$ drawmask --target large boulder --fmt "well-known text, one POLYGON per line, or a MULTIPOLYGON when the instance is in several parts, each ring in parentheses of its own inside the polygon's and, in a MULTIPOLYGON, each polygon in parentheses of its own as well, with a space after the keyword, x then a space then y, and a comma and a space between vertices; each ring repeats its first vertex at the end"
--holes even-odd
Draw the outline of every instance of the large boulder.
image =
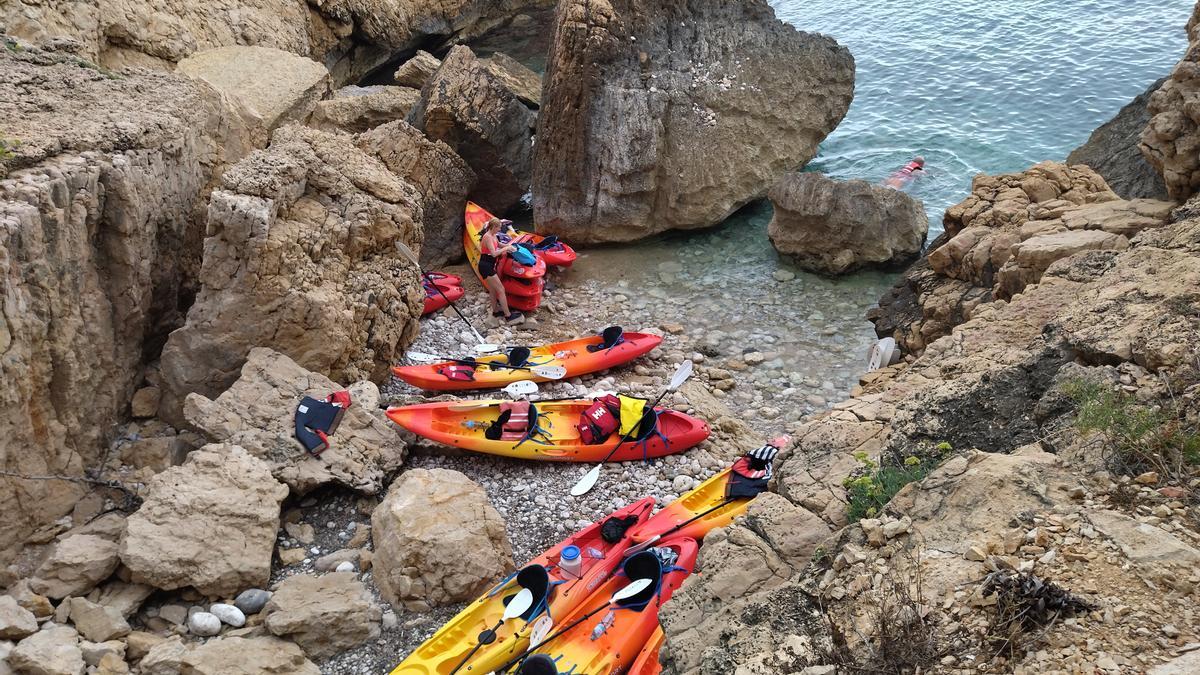
POLYGON ((38 628, 37 620, 33 613, 18 604, 17 600, 10 595, 0 596, 0 640, 19 640, 37 632, 38 628))
POLYGON ((230 596, 246 588, 264 586, 269 579, 272 553, 279 524, 279 508, 289 489, 275 480, 268 465, 237 445, 209 445, 192 453, 185 464, 155 475, 147 486, 144 505, 130 517, 120 548, 121 561, 129 570, 133 581, 168 590, 191 587, 212 596, 230 596))
POLYGON ((768 192, 775 212, 768 228, 768 235, 776 250, 795 259, 802 268, 823 274, 838 275, 866 266, 887 266, 908 262, 920 254, 928 229, 928 219, 922 204, 904 192, 859 180, 839 181, 817 173, 790 173, 768 192))
POLYGON ((396 85, 403 87, 410 87, 420 89, 440 67, 442 60, 423 50, 418 50, 415 55, 401 64, 394 74, 393 78, 396 85))
POLYGON ((64 538, 56 544, 52 552, 35 571, 29 587, 35 592, 56 599, 77 595, 86 594, 114 572, 119 563, 117 542, 108 538, 90 534, 75 534, 64 538))
POLYGON ((291 640, 300 646, 309 657, 322 660, 379 636, 382 610, 375 602, 371 594, 353 572, 340 572, 316 576, 302 574, 290 577, 279 585, 264 610, 266 614, 265 625, 272 634, 291 640))
POLYGON ((666 230, 706 227, 720 222, 741 206, 764 195, 786 172, 796 170, 816 155, 818 145, 841 121, 853 98, 854 64, 850 53, 830 38, 801 32, 777 19, 767 0, 677 2, 568 0, 559 4, 546 77, 535 150, 534 207, 539 229, 582 242, 629 241, 666 230))
POLYGON ((423 241, 420 252, 420 261, 425 268, 439 267, 459 259, 464 255, 462 240, 466 200, 476 181, 476 174, 465 161, 443 142, 430 139, 406 122, 396 121, 360 135, 357 140, 360 148, 378 157, 394 173, 405 178, 421 195, 423 241))
MULTIPOLYGON (((200 263, 204 205, 215 177, 249 149, 240 118, 208 85, 167 73, 131 72, 118 77, 80 66, 74 55, 29 48, 0 50, 0 115, 3 137, 20 141, 0 167, 0 346, 0 429, 0 469, 19 475, 81 475, 84 467, 97 467, 113 425, 123 416, 142 377, 141 363, 182 320, 181 309, 193 293, 200 263)), ((6 565, 18 545, 36 529, 69 513, 87 486, 66 481, 19 480, 5 474, 0 481, 0 565, 6 565)), ((0 14, 14 7, 4 2, 0 14)))
POLYGON ((23 640, 9 653, 7 663, 14 671, 23 675, 83 675, 86 668, 77 632, 69 627, 49 623, 42 630, 23 640))
POLYGON ((314 459, 295 438, 295 412, 300 399, 307 394, 319 399, 343 388, 324 376, 306 370, 284 355, 265 348, 255 348, 250 351, 238 381, 214 400, 192 393, 184 403, 184 415, 188 422, 211 442, 236 444, 267 463, 276 479, 287 484, 296 494, 304 494, 319 486, 334 482, 372 495, 382 490, 386 475, 399 469, 404 460, 406 447, 396 430, 377 410, 355 401, 345 413, 336 433, 330 436, 331 446, 314 459))
POLYGON ((415 469, 405 473, 391 485, 387 496, 372 514, 372 536, 375 552, 373 569, 380 591, 389 602, 417 611, 472 599, 513 567, 511 547, 500 515, 490 503, 484 490, 460 472, 444 469, 415 469))
POLYGON ((332 97, 317 103, 310 121, 311 126, 329 131, 344 131, 352 133, 361 133, 392 121, 405 119, 421 95, 418 88, 376 85, 367 87, 349 86, 335 91, 332 97))
POLYGON ((161 416, 178 417, 182 398, 193 391, 213 399, 235 381, 252 346, 269 347, 289 356, 303 367, 339 380, 383 379, 403 348, 414 338, 423 301, 415 270, 396 250, 396 242, 419 246, 422 214, 417 191, 377 159, 354 146, 353 137, 291 125, 275 131, 271 148, 257 152, 226 172, 210 201, 201 290, 189 312, 186 324, 171 335, 162 353, 161 369, 166 389, 161 416))
MULTIPOLYGON (((273 675, 319 675, 320 671, 304 654, 298 646, 290 642, 272 637, 247 638, 239 637, 226 637, 211 640, 179 654, 179 675, 259 675, 266 673, 273 675)), ((175 654, 164 654, 164 662, 175 654)), ((178 651, 178 647, 167 645, 178 651)))
POLYGON ((423 86, 421 98, 409 116, 409 122, 431 139, 442 141, 465 160, 479 178, 469 197, 492 211, 502 213, 516 204, 529 189, 532 171, 533 144, 532 140, 536 114, 519 99, 509 79, 498 77, 465 46, 457 46, 449 52, 438 69, 423 86))
POLYGON ((1112 190, 1124 199, 1167 199, 1167 189, 1162 177, 1146 159, 1139 146, 1140 136, 1151 120, 1148 110, 1149 98, 1165 83, 1165 77, 1152 84, 1148 89, 1122 108, 1113 118, 1093 131, 1087 142, 1071 152, 1066 159, 1067 164, 1081 164, 1088 165, 1103 177, 1112 190))
POLYGON ((1171 74, 1158 90, 1151 95, 1147 108, 1151 120, 1142 133, 1140 147, 1146 158, 1163 177, 1169 197, 1181 202, 1195 193, 1200 184, 1200 124, 1196 121, 1195 109, 1200 99, 1200 6, 1198 3, 1187 25, 1189 44, 1183 59, 1178 62, 1171 74))
POLYGON ((321 63, 274 48, 249 46, 227 46, 195 53, 179 62, 177 67, 179 72, 207 83, 223 94, 239 102, 248 126, 260 130, 264 139, 270 131, 289 122, 303 123, 310 117, 317 103, 330 91, 329 73, 321 63))

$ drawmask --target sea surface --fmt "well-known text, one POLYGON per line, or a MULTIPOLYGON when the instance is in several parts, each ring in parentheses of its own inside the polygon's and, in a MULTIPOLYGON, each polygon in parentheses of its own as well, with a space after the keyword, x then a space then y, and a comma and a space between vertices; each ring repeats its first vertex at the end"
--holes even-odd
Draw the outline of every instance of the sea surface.
MULTIPOLYGON (((943 209, 966 197, 974 174, 1016 171, 1047 159, 1062 159, 1135 96, 1169 72, 1186 50, 1185 27, 1193 0, 932 0, 917 2, 864 0, 773 0, 778 16, 803 30, 829 34, 851 50, 857 62, 855 99, 844 121, 826 141, 808 168, 846 179, 880 180, 918 153, 926 157, 929 173, 909 189, 926 204, 931 223, 930 240, 940 232, 943 209)), ((863 316, 900 272, 866 272, 832 280, 804 273, 774 253, 765 234, 771 207, 765 201, 748 206, 724 224, 705 231, 669 234, 632 245, 590 249, 560 281, 563 286, 586 283, 612 284, 612 293, 630 296, 632 305, 623 307, 626 320, 684 321, 691 339, 712 344, 716 364, 751 351, 766 351, 770 357, 731 398, 745 409, 755 409, 765 391, 786 418, 842 399, 862 371, 875 333, 863 316)))

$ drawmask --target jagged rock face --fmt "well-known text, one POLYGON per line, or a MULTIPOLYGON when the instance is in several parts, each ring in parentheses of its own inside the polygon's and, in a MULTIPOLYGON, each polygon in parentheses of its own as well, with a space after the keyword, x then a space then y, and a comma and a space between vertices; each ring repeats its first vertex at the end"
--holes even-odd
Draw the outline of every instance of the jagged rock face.
POLYGON ((183 327, 173 333, 163 351, 161 366, 166 391, 160 415, 177 417, 182 398, 193 391, 212 399, 235 381, 251 347, 264 346, 284 353, 303 367, 339 380, 382 379, 402 348, 414 338, 422 305, 416 270, 395 250, 396 241, 419 247, 422 215, 419 192, 376 158, 359 150, 350 136, 289 125, 276 131, 270 148, 255 153, 226 172, 210 200, 201 289, 183 327))
POLYGON ((971 196, 947 210, 944 220, 945 234, 930 246, 926 259, 913 266, 870 315, 880 336, 892 336, 906 353, 918 352, 959 323, 971 318, 979 306, 995 298, 1008 299, 1040 281, 1052 263, 1087 250, 1125 250, 1136 233, 1162 226, 1170 218, 1173 203, 1147 199, 1121 200, 1097 173, 1085 166, 1045 162, 1019 173, 975 177, 971 196))
POLYGON ((513 569, 512 555, 503 520, 489 501, 484 490, 460 472, 444 469, 414 469, 405 473, 391 485, 387 496, 372 514, 372 536, 375 548, 374 573, 383 597, 393 604, 401 604, 413 611, 425 611, 430 608, 473 599, 500 577, 513 569))
POLYGON ((177 0, 108 0, 96 3, 54 2, 35 3, 15 2, 0 4, 0 21, 12 35, 38 43, 62 36, 76 41, 81 56, 112 69, 130 65, 165 69, 200 50, 239 45, 271 47, 326 63, 337 86, 355 81, 388 62, 396 52, 408 51, 432 38, 450 35, 469 40, 497 32, 519 42, 544 40, 544 31, 525 23, 510 25, 515 19, 541 17, 550 0, 405 0, 386 2, 379 0, 211 0, 202 4, 177 0), (520 35, 528 29, 533 37, 520 35))
MULTIPOLYGON (((211 442, 236 444, 267 463, 276 479, 287 484, 296 494, 303 494, 323 485, 335 483, 373 495, 383 489, 386 475, 399 469, 403 463, 406 447, 396 430, 369 402, 355 401, 344 414, 336 433, 330 435, 331 446, 318 457, 312 457, 294 437, 296 406, 305 394, 320 399, 343 388, 322 375, 306 370, 284 355, 264 348, 251 349, 238 380, 217 398, 210 400, 198 394, 189 394, 184 405, 184 417, 211 442)), ((375 387, 367 381, 363 386, 375 387)))
POLYGON ((321 63, 282 50, 264 47, 230 46, 198 52, 179 62, 177 68, 180 73, 204 81, 222 93, 238 101, 248 126, 263 134, 260 145, 265 144, 266 134, 288 122, 304 123, 312 114, 317 103, 328 94, 330 86, 329 73, 321 63))
POLYGON ((361 133, 392 121, 405 119, 419 98, 419 89, 383 85, 367 87, 345 87, 334 92, 333 97, 317 103, 310 121, 310 126, 329 131, 345 131, 351 133, 361 133))
POLYGON ((792 173, 783 177, 767 194, 775 210, 767 234, 776 250, 795 259, 802 268, 822 274, 839 275, 864 267, 894 265, 910 261, 920 254, 928 229, 928 218, 921 203, 901 191, 857 180, 839 181, 817 173, 792 173))
POLYGON ((351 572, 340 572, 316 576, 302 574, 290 577, 281 583, 264 610, 266 614, 265 625, 272 634, 289 639, 300 645, 308 656, 318 659, 324 659, 379 636, 382 611, 361 581, 351 572))
POLYGON ((476 173, 478 179, 469 197, 494 213, 502 213, 516 204, 527 191, 531 181, 533 149, 532 138, 536 114, 519 99, 509 78, 499 78, 464 45, 451 50, 438 69, 423 86, 421 98, 407 120, 431 139, 444 142, 449 148, 461 156, 476 173))
POLYGON ((1141 135, 1141 149, 1146 158, 1163 177, 1169 197, 1181 202, 1195 193, 1200 184, 1200 124, 1196 119, 1195 108, 1200 99, 1200 37, 1200 5, 1199 3, 1187 25, 1189 44, 1186 54, 1159 89, 1149 98, 1148 111, 1151 118, 1141 135))
POLYGON ((409 87, 420 89, 440 66, 442 60, 423 50, 418 50, 414 56, 401 64, 392 77, 398 86, 409 87))
POLYGON ((1089 166, 1102 176, 1113 191, 1124 199, 1167 199, 1166 186, 1161 175, 1146 159, 1139 146, 1141 136, 1151 119, 1148 109, 1149 98, 1166 82, 1165 77, 1152 84, 1147 90, 1121 109, 1113 118, 1096 129, 1085 143, 1071 152, 1066 159, 1067 165, 1082 164, 1089 166))
MULTIPOLYGON (((210 187, 225 166, 249 150, 240 118, 207 85, 165 73, 129 73, 116 78, 80 65, 72 55, 29 49, 19 52, 0 51, 0 111, 5 139, 20 141, 13 158, 0 167, 0 352, 0 468, 30 475, 77 474, 95 463, 105 436, 126 408, 140 377, 144 352, 155 353, 168 331, 179 325, 196 284, 203 232, 203 209, 210 187)), ((68 512, 81 492, 79 485, 54 481, 17 481, 0 477, 0 549, 0 561, 35 528, 68 512)))
POLYGON ((231 596, 247 588, 263 587, 269 579, 272 553, 279 524, 279 507, 289 490, 273 478, 267 465, 238 446, 213 444, 191 453, 186 464, 163 471, 149 482, 143 506, 130 517, 120 547, 121 562, 130 570, 132 580, 166 590, 191 587, 211 596, 231 596))
POLYGON ((423 241, 420 252, 421 263, 427 269, 441 266, 462 258, 464 254, 462 240, 465 206, 469 194, 476 182, 476 174, 467 163, 443 142, 430 139, 404 121, 396 121, 359 136, 357 142, 364 151, 379 157, 392 172, 404 178, 416 188, 421 196, 423 241))
POLYGON ((706 227, 720 222, 744 204, 762 195, 786 173, 798 169, 815 155, 818 145, 844 117, 853 96, 854 64, 850 53, 829 37, 803 33, 777 20, 766 0, 721 1, 570 0, 559 4, 547 71, 535 152, 534 207, 539 229, 562 235, 573 242, 630 241, 666 230, 706 227))

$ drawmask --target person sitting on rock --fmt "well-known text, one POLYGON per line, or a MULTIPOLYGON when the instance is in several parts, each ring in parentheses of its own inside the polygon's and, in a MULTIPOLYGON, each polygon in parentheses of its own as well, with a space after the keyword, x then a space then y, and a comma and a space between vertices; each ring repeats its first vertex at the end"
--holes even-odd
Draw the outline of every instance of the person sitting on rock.
POLYGON ((501 245, 498 239, 498 235, 502 226, 500 219, 493 217, 485 225, 481 234, 481 253, 478 263, 478 271, 489 297, 494 316, 503 318, 510 323, 523 319, 523 315, 516 311, 510 311, 505 290, 498 274, 499 257, 516 249, 513 244, 501 245))
POLYGON ((925 159, 921 156, 917 156, 907 164, 891 174, 883 181, 883 185, 894 189, 901 190, 913 181, 916 177, 918 172, 924 172, 925 159))

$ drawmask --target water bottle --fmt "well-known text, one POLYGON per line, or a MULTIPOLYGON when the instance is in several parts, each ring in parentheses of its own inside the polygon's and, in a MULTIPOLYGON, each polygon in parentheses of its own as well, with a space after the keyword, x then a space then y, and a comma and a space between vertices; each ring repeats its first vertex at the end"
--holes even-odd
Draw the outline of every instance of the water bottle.
POLYGON ((610 609, 601 621, 596 625, 591 634, 590 639, 594 641, 600 638, 612 625, 614 621, 614 612, 610 609))
POLYGON ((577 578, 579 577, 582 569, 582 559, 579 547, 572 545, 563 548, 560 555, 559 566, 560 570, 566 575, 577 578))

